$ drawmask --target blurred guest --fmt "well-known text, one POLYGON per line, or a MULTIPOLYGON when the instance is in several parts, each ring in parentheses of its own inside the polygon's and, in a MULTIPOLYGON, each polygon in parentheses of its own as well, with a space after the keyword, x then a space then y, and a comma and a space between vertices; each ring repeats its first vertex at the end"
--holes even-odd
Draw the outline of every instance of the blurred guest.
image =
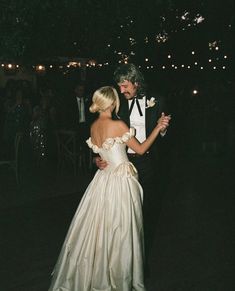
POLYGON ((5 117, 3 133, 3 139, 8 155, 11 155, 15 152, 13 151, 14 145, 14 140, 17 132, 20 132, 27 136, 29 131, 29 127, 31 116, 31 106, 29 101, 24 98, 23 91, 21 87, 20 87, 18 83, 15 89, 9 93, 5 102, 5 117))
POLYGON ((53 90, 50 88, 40 89, 40 103, 33 108, 32 123, 31 121, 30 132, 31 141, 35 158, 39 162, 45 161, 48 157, 52 157, 55 152, 56 152, 54 131, 57 127, 56 120, 56 110, 53 104, 53 95, 54 97, 53 90))
POLYGON ((77 137, 78 150, 83 152, 85 155, 86 165, 89 157, 89 150, 85 142, 88 138, 90 133, 90 126, 94 118, 90 112, 89 113, 89 108, 91 103, 91 99, 88 95, 86 91, 86 87, 84 83, 78 82, 74 87, 71 98, 69 101, 68 112, 69 128, 76 131, 77 137))

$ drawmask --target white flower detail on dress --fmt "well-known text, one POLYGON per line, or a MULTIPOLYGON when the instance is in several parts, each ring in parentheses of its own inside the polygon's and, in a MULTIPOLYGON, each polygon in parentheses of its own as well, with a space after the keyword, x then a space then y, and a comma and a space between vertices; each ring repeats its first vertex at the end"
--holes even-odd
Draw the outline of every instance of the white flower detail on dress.
POLYGON ((156 101, 154 97, 151 97, 149 101, 148 98, 146 102, 147 104, 146 109, 152 107, 156 104, 156 101))
POLYGON ((115 141, 115 139, 113 138, 107 138, 103 144, 102 143, 102 148, 106 150, 109 150, 113 145, 115 141))
POLYGON ((126 142, 135 135, 135 129, 131 127, 129 132, 127 132, 120 137, 116 137, 108 138, 104 141, 101 147, 99 147, 91 142, 91 137, 88 137, 90 138, 86 140, 86 142, 91 149, 92 149, 94 153, 99 153, 102 149, 104 150, 108 150, 116 143, 117 143, 121 144, 126 142))

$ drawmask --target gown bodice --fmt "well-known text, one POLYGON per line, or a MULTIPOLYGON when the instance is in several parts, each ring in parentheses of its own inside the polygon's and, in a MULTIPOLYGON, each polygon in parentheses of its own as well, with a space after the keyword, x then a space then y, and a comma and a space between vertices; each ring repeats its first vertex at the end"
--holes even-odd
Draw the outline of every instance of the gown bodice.
POLYGON ((113 172, 117 174, 125 175, 130 176, 135 176, 137 173, 137 171, 131 162, 129 162, 126 150, 126 142, 135 135, 135 131, 134 128, 130 128, 130 131, 125 133, 120 137, 115 137, 107 138, 103 143, 101 147, 99 147, 91 142, 91 136, 87 141, 88 146, 92 149, 94 153, 98 153, 103 160, 107 161, 108 165, 104 170, 104 171, 109 172, 113 172))

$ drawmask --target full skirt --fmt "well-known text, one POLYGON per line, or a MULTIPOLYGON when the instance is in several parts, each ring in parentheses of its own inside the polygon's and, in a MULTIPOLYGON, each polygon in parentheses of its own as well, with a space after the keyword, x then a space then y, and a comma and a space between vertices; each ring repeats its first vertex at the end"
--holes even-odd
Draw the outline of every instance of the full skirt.
POLYGON ((98 170, 88 187, 80 203, 72 221, 60 254, 52 275, 53 275, 49 291, 145 291, 143 274, 144 256, 143 225, 142 211, 143 191, 137 179, 133 176, 129 176, 117 174, 103 170, 98 170))

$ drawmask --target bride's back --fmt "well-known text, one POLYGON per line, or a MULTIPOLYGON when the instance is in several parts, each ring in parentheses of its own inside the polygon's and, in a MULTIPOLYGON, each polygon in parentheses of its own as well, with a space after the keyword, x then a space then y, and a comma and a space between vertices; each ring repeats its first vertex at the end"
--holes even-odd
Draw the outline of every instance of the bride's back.
POLYGON ((104 118, 106 119, 99 118, 92 124, 91 129, 91 137, 92 143, 98 145, 96 146, 101 147, 104 142, 107 138, 111 138, 121 136, 123 132, 121 127, 120 125, 121 121, 118 121, 110 119, 104 118))

